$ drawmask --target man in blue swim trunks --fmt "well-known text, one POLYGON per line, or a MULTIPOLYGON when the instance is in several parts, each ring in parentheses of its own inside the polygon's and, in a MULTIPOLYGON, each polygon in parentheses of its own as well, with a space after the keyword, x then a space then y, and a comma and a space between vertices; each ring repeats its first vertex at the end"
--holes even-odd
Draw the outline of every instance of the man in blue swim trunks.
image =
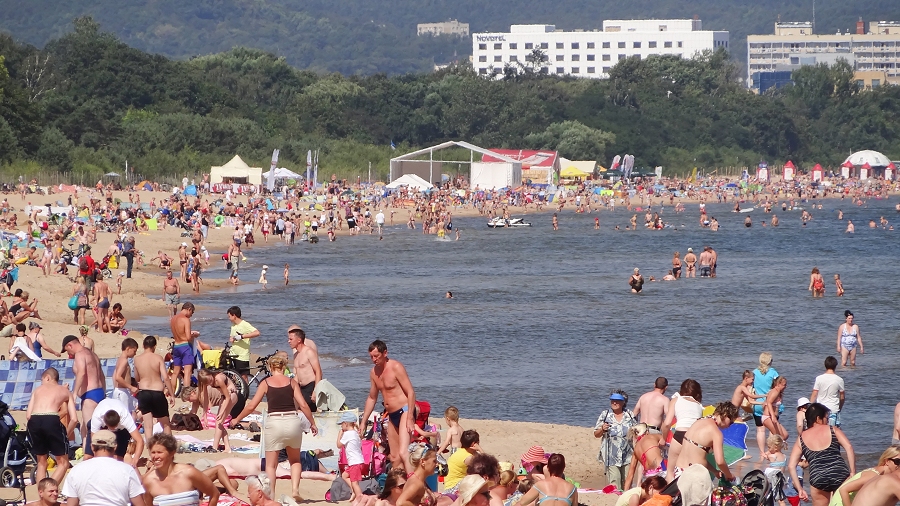
POLYGON ((187 302, 182 305, 181 311, 171 319, 170 325, 174 341, 174 345, 172 351, 172 360, 174 368, 173 373, 173 378, 179 378, 183 367, 184 370, 183 385, 190 386, 191 382, 191 377, 195 362, 193 346, 194 339, 199 336, 199 332, 191 330, 191 319, 195 309, 193 303, 187 302))
POLYGON ((99 357, 92 351, 82 345, 77 336, 69 335, 63 339, 62 347, 74 360, 73 370, 75 374, 75 379, 73 391, 74 395, 80 397, 81 401, 82 421, 86 424, 92 417, 97 404, 106 397, 105 388, 105 378, 100 363, 99 357))
MULTIPOLYGON (((388 438, 391 451, 390 456, 394 469, 403 468, 410 474, 413 470, 408 458, 408 449, 410 441, 410 433, 415 430, 415 419, 412 415, 415 404, 415 393, 405 367, 398 361, 388 359, 386 343, 375 339, 369 347, 369 354, 374 365, 370 375, 370 389, 362 419, 367 421, 374 408, 380 391, 390 422, 387 427, 388 438)), ((366 429, 366 424, 362 423, 359 430, 362 436, 366 429)))

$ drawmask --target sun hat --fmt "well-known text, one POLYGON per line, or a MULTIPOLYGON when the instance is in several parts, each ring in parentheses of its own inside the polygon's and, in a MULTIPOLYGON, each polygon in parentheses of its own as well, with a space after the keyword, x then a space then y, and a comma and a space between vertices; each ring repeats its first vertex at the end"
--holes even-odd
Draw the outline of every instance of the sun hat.
POLYGON ((522 455, 521 460, 524 462, 537 462, 545 464, 547 463, 547 459, 543 447, 538 445, 536 445, 531 447, 522 455))
POLYGON ((799 397, 797 404, 797 408, 799 409, 810 404, 811 403, 809 399, 805 397, 801 397, 800 399, 799 397))
POLYGON ((348 411, 342 412, 342 414, 337 424, 346 423, 358 423, 358 417, 355 412, 348 411))
POLYGON ((610 395, 609 399, 611 400, 622 401, 624 402, 626 400, 624 396, 617 392, 615 392, 610 395))
POLYGON ((91 446, 100 447, 102 446, 110 448, 116 448, 117 444, 117 440, 116 436, 112 431, 104 429, 92 434, 91 437, 91 446))
POLYGON ((683 506, 697 506, 706 505, 712 492, 712 481, 710 477, 708 469, 702 465, 689 465, 682 473, 678 481, 678 489, 681 494, 683 506))
POLYGON ((489 482, 479 475, 467 475, 460 481, 458 486, 459 494, 459 505, 467 505, 474 497, 480 493, 487 491, 491 485, 491 482, 489 482))

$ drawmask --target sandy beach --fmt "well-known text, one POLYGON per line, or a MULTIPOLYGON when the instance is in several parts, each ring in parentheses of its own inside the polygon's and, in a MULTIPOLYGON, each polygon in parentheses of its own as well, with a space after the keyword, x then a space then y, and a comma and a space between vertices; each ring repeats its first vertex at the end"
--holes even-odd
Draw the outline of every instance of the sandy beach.
MULTIPOLYGON (((595 461, 600 442, 592 436, 591 428, 568 425, 516 422, 505 420, 475 420, 463 419, 462 426, 479 430, 483 448, 503 461, 518 462, 520 455, 533 445, 542 445, 547 452, 558 452, 567 456, 567 475, 580 483, 583 488, 600 488, 606 485, 602 467, 595 461)), ((72 292, 72 276, 52 275, 45 277, 38 267, 22 266, 19 281, 12 287, 26 290, 39 301, 38 308, 42 317, 43 332, 51 347, 58 351, 63 336, 79 333, 66 303, 72 292)), ((123 280, 122 294, 113 296, 111 303, 120 302, 124 307, 123 312, 129 319, 129 336, 140 342, 143 336, 142 329, 131 322, 142 316, 161 316, 167 313, 161 298, 163 270, 150 265, 136 266, 132 279, 123 280)), ((182 228, 135 233, 137 250, 142 251, 146 260, 156 256, 158 249, 177 258, 178 245, 190 239, 181 237, 182 228)), ((232 229, 211 227, 206 244, 210 254, 211 270, 224 269, 220 257, 231 241, 232 229)), ((122 336, 118 334, 104 334, 91 330, 90 335, 96 343, 96 351, 103 359, 119 355, 122 336)), ((322 501, 329 484, 323 482, 306 481, 301 484, 301 493, 310 500, 322 501)), ((541 214, 530 221, 543 220, 540 225, 549 227, 550 216, 557 208, 550 204, 539 213, 534 209, 511 208, 510 213, 517 216, 541 214)), ((360 237, 348 237, 348 230, 338 231, 340 247, 362 247, 378 238, 364 234, 360 237)), ((39 205, 62 199, 63 195, 43 196, 29 195, 24 202, 16 195, 10 195, 10 202, 21 210, 28 202, 39 205)), ((578 499, 589 506, 613 505, 616 497, 600 494, 584 493, 578 499)), ((115 238, 112 233, 98 232, 93 257, 100 258, 115 238)), ((188 453, 177 455, 177 462, 192 462, 202 458, 217 458, 222 454, 188 453)), ((229 286, 227 280, 205 279, 201 288, 205 293, 229 286)), ((167 193, 140 192, 142 202, 167 198, 167 193)), ((477 210, 469 208, 452 210, 455 217, 480 216, 477 210)), ((398 226, 406 222, 409 208, 396 210, 394 221, 398 226)), ((243 271, 242 284, 256 285, 257 272, 243 271)), ((628 217, 623 207, 613 213, 601 209, 600 216, 614 214, 618 220, 626 221, 628 217)), ((279 480, 275 497, 290 491, 287 481, 279 480)), ((190 301, 192 297, 189 285, 182 283, 182 302, 190 301)), ((158 336, 160 340, 159 353, 165 353, 171 338, 167 336, 158 336)), ((212 439, 212 430, 188 433, 200 439, 212 439)), ((435 406, 431 421, 438 422, 444 406, 435 406)), ((257 231, 255 249, 267 246, 257 231)), ((270 274, 270 282, 280 278, 280 269, 274 268, 270 274)), ((115 192, 115 197, 128 202, 127 192, 115 192)), ((421 234, 421 222, 417 220, 417 230, 402 233, 421 234)), ((697 203, 696 199, 676 199, 686 204, 697 203)), ((696 216, 696 207, 686 211, 686 216, 696 216)), ((574 213, 572 206, 568 204, 562 213, 574 213)), ((29 499, 37 496, 32 486, 28 491, 29 499)), ((220 196, 204 196, 203 200, 215 200, 220 196)), ((20 421, 25 413, 18 412, 14 414, 20 421)), ((235 197, 237 202, 246 202, 246 197, 235 197)), ((109 283, 115 292, 115 277, 109 283)), ((233 439, 233 444, 240 445, 241 439, 233 439)), ((244 494, 247 488, 242 485, 239 490, 244 494)), ((86 202, 87 196, 83 194, 80 201, 86 202)), ((253 455, 240 455, 247 458, 257 458, 253 455)), ((20 210, 20 224, 24 221, 20 210)), ((89 314, 86 322, 93 322, 89 314)))

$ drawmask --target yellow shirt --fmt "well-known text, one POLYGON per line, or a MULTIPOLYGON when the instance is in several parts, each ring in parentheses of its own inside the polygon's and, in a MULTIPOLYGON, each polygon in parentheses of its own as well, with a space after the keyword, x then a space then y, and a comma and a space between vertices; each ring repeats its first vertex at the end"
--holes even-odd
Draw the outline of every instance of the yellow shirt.
MULTIPOLYGON (((250 361, 250 339, 242 339, 240 340, 236 340, 232 345, 231 355, 234 359, 247 362, 250 361)), ((246 321, 241 321, 240 323, 232 326, 230 336, 236 338, 238 333, 243 334, 247 334, 258 330, 246 321)))
POLYGON ((444 480, 444 485, 445 489, 453 487, 467 475, 467 468, 466 459, 472 455, 469 451, 461 448, 455 452, 447 459, 448 473, 444 480))

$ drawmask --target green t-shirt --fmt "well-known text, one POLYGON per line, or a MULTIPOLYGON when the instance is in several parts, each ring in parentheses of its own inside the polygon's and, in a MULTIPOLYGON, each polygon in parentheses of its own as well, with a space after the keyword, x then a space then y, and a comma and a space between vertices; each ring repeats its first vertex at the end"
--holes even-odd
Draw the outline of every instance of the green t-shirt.
MULTIPOLYGON (((237 340, 232 344, 231 355, 237 360, 248 362, 250 361, 250 339, 243 339, 241 340, 237 340)), ((238 324, 232 326, 230 336, 232 337, 236 337, 238 333, 243 334, 247 334, 257 330, 256 328, 246 321, 242 321, 238 324)))

